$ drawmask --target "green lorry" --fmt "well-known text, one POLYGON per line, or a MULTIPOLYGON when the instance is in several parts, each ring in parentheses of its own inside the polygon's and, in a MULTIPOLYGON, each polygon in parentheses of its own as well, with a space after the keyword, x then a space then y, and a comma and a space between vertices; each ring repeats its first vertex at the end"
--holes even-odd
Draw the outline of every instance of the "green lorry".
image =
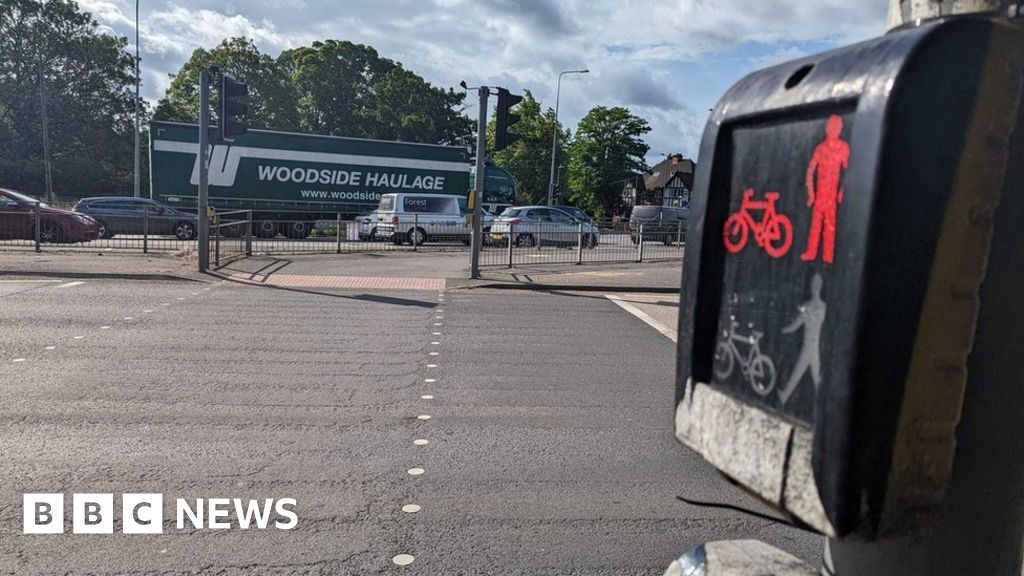
MULTIPOLYGON (((349 219, 376 208, 381 195, 390 192, 416 192, 465 196, 472 184, 472 160, 467 150, 461 147, 253 130, 229 143, 217 141, 216 129, 211 129, 211 143, 209 177, 209 203, 218 211, 253 210, 254 233, 269 235, 279 232, 294 238, 307 237, 317 220, 349 219)), ((150 124, 150 198, 187 210, 196 211, 199 174, 197 125, 155 121, 150 124)), ((483 205, 512 205, 515 200, 515 184, 509 172, 488 164, 483 205)))

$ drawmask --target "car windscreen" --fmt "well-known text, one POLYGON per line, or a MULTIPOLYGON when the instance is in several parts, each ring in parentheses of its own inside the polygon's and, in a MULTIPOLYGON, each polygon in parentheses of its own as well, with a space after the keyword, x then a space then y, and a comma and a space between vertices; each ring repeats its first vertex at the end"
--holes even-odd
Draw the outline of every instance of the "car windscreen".
POLYGON ((47 204, 40 201, 32 197, 10 190, 5 190, 5 194, 16 201, 28 204, 34 204, 38 203, 44 207, 48 206, 47 204))
POLYGON ((502 218, 507 218, 516 217, 520 215, 523 209, 515 208, 507 208, 498 216, 502 218))
POLYGON ((634 206, 631 216, 631 219, 640 220, 657 220, 661 216, 662 206, 634 206))
POLYGON ((390 195, 385 195, 381 197, 378 208, 378 211, 383 212, 389 212, 394 210, 395 197, 390 195))

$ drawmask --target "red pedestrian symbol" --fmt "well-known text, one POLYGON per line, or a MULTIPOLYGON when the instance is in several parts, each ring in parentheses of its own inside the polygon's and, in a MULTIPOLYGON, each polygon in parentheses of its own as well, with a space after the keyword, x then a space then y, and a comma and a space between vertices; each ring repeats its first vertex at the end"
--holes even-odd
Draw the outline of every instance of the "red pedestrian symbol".
POLYGON ((789 251, 793 238, 791 221, 786 215, 777 213, 775 207, 780 194, 776 192, 766 192, 764 201, 753 201, 754 189, 746 189, 738 211, 731 214, 724 224, 724 246, 732 253, 738 253, 745 247, 750 231, 753 231, 755 242, 774 258, 779 258, 789 251), (755 220, 750 211, 761 211, 761 220, 755 220))
POLYGON ((850 151, 848 143, 840 138, 844 121, 837 115, 831 115, 826 122, 826 138, 816 146, 806 173, 806 185, 808 193, 807 205, 813 209, 809 236, 806 249, 801 255, 803 261, 812 261, 818 258, 819 244, 821 244, 822 259, 827 263, 832 263, 834 255, 837 209, 843 198, 843 191, 840 185, 841 171, 847 169, 850 151))

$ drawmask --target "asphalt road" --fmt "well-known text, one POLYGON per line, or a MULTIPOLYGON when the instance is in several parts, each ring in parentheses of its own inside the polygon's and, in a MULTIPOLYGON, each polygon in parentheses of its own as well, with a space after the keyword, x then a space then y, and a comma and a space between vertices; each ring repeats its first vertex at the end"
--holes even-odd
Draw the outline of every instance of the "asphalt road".
POLYGON ((780 524, 733 511, 685 505, 676 496, 761 509, 671 438, 673 349, 670 339, 601 294, 552 294, 478 290, 363 292, 290 290, 226 283, 123 281, 23 281, 6 277, 0 281, 0 574, 590 574, 660 574, 671 559, 689 546, 710 539, 757 537, 816 562, 822 539, 780 524), (123 535, 119 518, 111 535, 22 535, 22 493, 63 492, 69 516, 71 493, 163 493, 165 532, 159 535, 123 535), (175 529, 174 498, 296 498, 299 525, 293 530, 175 529))

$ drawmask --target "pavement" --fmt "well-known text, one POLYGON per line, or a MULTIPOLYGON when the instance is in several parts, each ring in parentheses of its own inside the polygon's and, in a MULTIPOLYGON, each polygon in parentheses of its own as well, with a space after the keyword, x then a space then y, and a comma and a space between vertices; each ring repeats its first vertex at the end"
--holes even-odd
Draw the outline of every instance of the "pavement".
POLYGON ((464 252, 403 251, 308 255, 256 256, 235 261, 209 275, 198 275, 195 255, 191 250, 181 253, 156 253, 148 254, 109 252, 42 252, 14 251, 0 253, 0 275, 59 277, 143 279, 182 279, 210 281, 220 277, 246 278, 250 280, 266 281, 273 276, 359 278, 405 278, 442 279, 448 288, 480 288, 678 293, 681 274, 679 259, 637 263, 535 264, 514 267, 485 266, 481 268, 481 279, 469 280, 468 254, 464 252))
MULTIPOLYGON (((0 276, 0 455, 0 574, 322 574, 657 575, 684 549, 705 540, 757 537, 816 564, 823 539, 764 517, 682 503, 676 496, 767 512, 672 438, 674 342, 604 293, 520 290, 272 288, 240 282, 141 281, 0 276), (69 512, 71 493, 160 493, 166 498, 162 535, 122 535, 118 518, 112 535, 22 535, 22 494, 32 492, 64 493, 69 512), (174 498, 296 498, 298 523, 294 530, 241 528, 232 513, 226 531, 175 526, 174 498)), ((616 295, 663 324, 671 297, 627 291, 616 295)))

